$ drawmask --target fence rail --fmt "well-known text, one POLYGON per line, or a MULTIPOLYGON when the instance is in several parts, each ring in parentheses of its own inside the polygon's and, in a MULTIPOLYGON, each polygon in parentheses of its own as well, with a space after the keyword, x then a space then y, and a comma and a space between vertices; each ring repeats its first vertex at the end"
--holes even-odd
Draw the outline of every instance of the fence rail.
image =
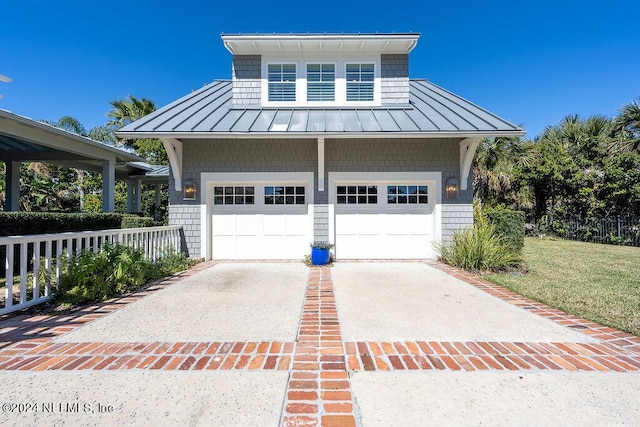
POLYGON ((613 217, 586 220, 578 218, 563 219, 559 218, 548 218, 544 221, 547 227, 553 232, 563 238, 571 240, 584 241, 600 243, 634 246, 640 246, 640 217, 622 216, 615 216, 613 217))
POLYGON ((180 251, 181 239, 181 226, 168 226, 164 227, 156 227, 121 229, 21 236, 0 237, 0 258, 4 258, 3 268, 5 281, 0 284, 0 289, 4 286, 4 292, 0 292, 0 315, 15 311, 48 301, 53 298, 52 289, 58 285, 64 265, 73 256, 85 250, 97 251, 108 243, 126 245, 141 250, 147 258, 154 261, 161 257, 167 250, 180 251))

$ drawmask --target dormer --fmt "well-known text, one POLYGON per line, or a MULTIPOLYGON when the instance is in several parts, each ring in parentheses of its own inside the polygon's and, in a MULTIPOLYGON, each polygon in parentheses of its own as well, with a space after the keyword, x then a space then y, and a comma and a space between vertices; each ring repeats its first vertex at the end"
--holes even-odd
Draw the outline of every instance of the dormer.
POLYGON ((222 35, 223 44, 233 54, 233 105, 239 107, 366 107, 409 105, 409 94, 408 55, 418 42, 419 34, 318 34, 292 35, 222 35))

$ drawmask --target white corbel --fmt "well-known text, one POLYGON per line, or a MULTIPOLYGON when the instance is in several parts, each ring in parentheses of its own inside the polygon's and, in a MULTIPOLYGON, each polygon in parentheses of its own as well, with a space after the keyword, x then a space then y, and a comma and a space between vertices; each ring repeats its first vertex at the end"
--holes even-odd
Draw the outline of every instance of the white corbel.
POLYGON ((460 148, 460 190, 467 190, 467 184, 473 160, 478 146, 481 140, 477 138, 466 138, 459 142, 460 148))
POLYGON ((318 191, 325 191, 324 184, 324 165, 325 161, 324 150, 324 138, 318 138, 318 191))
POLYGON ((175 186, 175 190, 180 192, 182 189, 182 142, 176 139, 163 139, 162 142, 167 153, 169 161, 174 178, 175 186))

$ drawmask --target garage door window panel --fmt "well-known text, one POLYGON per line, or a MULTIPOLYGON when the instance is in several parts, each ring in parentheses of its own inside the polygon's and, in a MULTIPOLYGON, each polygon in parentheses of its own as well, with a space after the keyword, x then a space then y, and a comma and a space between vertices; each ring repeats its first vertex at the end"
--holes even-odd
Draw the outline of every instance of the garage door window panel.
POLYGON ((378 204, 378 187, 369 185, 346 185, 344 186, 337 186, 336 190, 337 196, 337 204, 378 204))
POLYGON ((255 188, 252 186, 216 186, 214 189, 214 205, 253 205, 255 202, 255 188))
POLYGON ((408 204, 413 205, 424 204, 428 204, 428 186, 424 185, 387 185, 387 204, 408 204))
POLYGON ((286 185, 278 186, 276 185, 272 186, 264 186, 264 205, 306 205, 306 191, 304 186, 284 186, 286 185))

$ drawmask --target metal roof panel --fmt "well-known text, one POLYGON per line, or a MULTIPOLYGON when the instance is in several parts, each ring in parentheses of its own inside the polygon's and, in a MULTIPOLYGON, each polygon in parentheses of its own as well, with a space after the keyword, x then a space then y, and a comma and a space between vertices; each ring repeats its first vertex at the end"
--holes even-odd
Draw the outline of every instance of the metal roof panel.
POLYGON ((232 104, 232 81, 217 81, 180 99, 125 127, 119 133, 128 137, 135 137, 139 134, 151 135, 155 133, 188 135, 192 133, 202 136, 208 134, 258 133, 262 136, 269 134, 305 133, 320 134, 349 132, 353 134, 398 133, 455 133, 523 133, 520 128, 480 107, 426 80, 410 80, 410 106, 355 107, 341 106, 321 108, 306 107, 243 107, 232 104))

